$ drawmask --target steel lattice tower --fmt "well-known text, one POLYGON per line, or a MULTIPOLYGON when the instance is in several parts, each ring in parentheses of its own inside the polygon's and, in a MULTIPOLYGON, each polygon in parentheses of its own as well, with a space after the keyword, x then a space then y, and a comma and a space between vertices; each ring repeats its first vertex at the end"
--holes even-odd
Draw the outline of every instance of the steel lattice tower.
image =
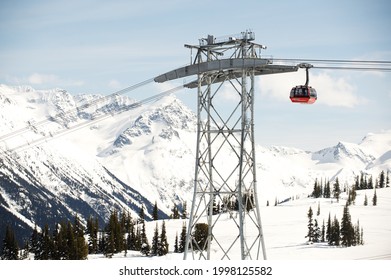
POLYGON ((197 114, 198 118, 194 192, 188 228, 184 258, 203 259, 266 259, 265 245, 261 221, 257 190, 254 132, 254 76, 259 75, 297 71, 297 66, 272 65, 271 60, 261 58, 260 54, 264 46, 254 43, 254 33, 246 31, 234 36, 216 38, 210 35, 196 46, 184 45, 192 50, 196 50, 195 58, 190 65, 166 73, 155 78, 157 83, 192 75, 197 75, 197 80, 186 85, 190 88, 197 88, 197 114), (235 102, 225 102, 224 97, 229 98, 235 102))

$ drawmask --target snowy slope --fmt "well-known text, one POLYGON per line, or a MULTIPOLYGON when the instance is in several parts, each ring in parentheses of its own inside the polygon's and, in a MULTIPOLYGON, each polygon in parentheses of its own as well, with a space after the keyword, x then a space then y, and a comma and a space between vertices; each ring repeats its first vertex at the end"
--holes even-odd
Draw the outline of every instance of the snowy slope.
MULTIPOLYGON (((36 223, 41 226, 44 222, 53 221, 58 217, 68 217, 78 212, 84 219, 91 215, 97 215, 103 220, 112 208, 124 208, 136 215, 142 204, 147 208, 147 216, 152 213, 152 206, 156 200, 163 215, 169 215, 174 202, 180 207, 185 200, 189 204, 192 196, 195 158, 196 116, 174 96, 169 96, 145 106, 135 106, 119 114, 127 106, 131 106, 134 101, 124 96, 115 96, 107 100, 98 95, 86 95, 74 96, 61 89, 45 90, 35 90, 30 87, 10 87, 0 84, 0 208, 11 220, 16 214, 17 220, 31 226, 36 223), (92 100, 99 100, 88 107, 82 105, 92 100)), ((282 201, 292 197, 306 197, 312 190, 314 180, 322 178, 332 180, 338 176, 341 182, 351 181, 360 173, 377 175, 382 170, 391 170, 391 130, 368 135, 359 144, 342 142, 314 153, 287 147, 256 147, 259 199, 262 206, 268 201, 272 204, 275 199, 282 201)), ((229 163, 229 152, 222 152, 219 160, 229 163)))

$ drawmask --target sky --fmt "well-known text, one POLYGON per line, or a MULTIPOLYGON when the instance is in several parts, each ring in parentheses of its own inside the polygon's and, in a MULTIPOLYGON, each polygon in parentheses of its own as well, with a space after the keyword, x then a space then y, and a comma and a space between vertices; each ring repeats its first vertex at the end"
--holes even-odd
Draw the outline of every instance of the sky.
MULTIPOLYGON (((109 94, 190 63, 190 52, 183 44, 198 44, 198 39, 210 34, 217 37, 249 30, 255 32, 255 42, 268 46, 263 53, 266 57, 283 58, 367 60, 391 61, 391 4, 388 0, 270 1, 225 1, 221 0, 175 1, 98 1, 15 0, 0 2, 0 83, 12 86, 29 85, 36 89, 62 88, 73 94, 90 93, 109 94)), ((340 141, 359 143, 368 132, 378 133, 391 128, 391 72, 332 70, 310 69, 310 84, 318 91, 318 101, 312 105, 291 104, 289 97, 291 87, 305 82, 305 70, 293 73, 257 77, 255 93, 255 134, 257 143, 266 146, 280 145, 314 151, 335 145, 340 141)), ((181 80, 164 85, 154 84, 127 94, 133 98, 143 99, 185 82, 181 80)), ((196 104, 196 90, 184 90, 175 94, 195 112, 196 104)), ((233 102, 228 95, 225 102, 233 102)))

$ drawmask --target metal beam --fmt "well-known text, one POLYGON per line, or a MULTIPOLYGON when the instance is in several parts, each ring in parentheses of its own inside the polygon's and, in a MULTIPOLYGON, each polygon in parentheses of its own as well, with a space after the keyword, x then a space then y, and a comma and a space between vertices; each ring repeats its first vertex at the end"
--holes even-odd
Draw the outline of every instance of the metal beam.
MULTIPOLYGON (((294 72, 298 71, 298 66, 276 65, 267 65, 263 66, 254 68, 254 76, 262 75, 277 74, 281 73, 294 72)), ((239 69, 229 70, 225 71, 217 72, 214 79, 212 79, 212 83, 219 83, 225 80, 241 78, 242 74, 242 68, 239 69)), ((184 87, 191 88, 197 88, 198 84, 198 80, 195 80, 184 85, 184 87)), ((206 82, 202 80, 201 86, 205 86, 206 82)))
POLYGON ((202 73, 221 72, 219 71, 235 70, 241 73, 243 69, 255 69, 258 73, 258 75, 295 71, 299 70, 297 66, 271 65, 272 61, 270 59, 256 58, 228 58, 230 59, 213 60, 194 64, 179 68, 165 73, 154 78, 154 81, 160 83, 185 77, 195 75, 202 73))

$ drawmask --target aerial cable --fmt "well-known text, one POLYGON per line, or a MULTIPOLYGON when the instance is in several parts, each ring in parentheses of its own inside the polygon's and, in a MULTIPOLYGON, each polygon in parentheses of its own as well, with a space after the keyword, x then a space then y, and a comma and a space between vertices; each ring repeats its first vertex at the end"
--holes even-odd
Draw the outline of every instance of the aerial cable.
POLYGON ((313 66, 313 68, 319 69, 323 69, 342 70, 350 70, 367 71, 391 71, 391 66, 390 68, 378 67, 357 67, 339 66, 313 66))
POLYGON ((84 103, 76 107, 64 112, 59 113, 54 116, 49 116, 49 117, 38 122, 35 122, 32 124, 29 123, 27 126, 11 132, 0 137, 0 141, 15 137, 26 132, 30 130, 30 126, 38 127, 54 120, 61 117, 67 117, 67 116, 78 112, 83 109, 85 109, 92 106, 110 99, 111 97, 116 96, 122 95, 126 93, 148 84, 154 81, 154 77, 150 79, 146 80, 136 84, 115 92, 109 95, 103 96, 84 103))
POLYGON ((383 60, 349 60, 327 59, 309 59, 287 58, 272 58, 273 61, 280 62, 288 61, 295 62, 310 62, 314 64, 313 68, 321 69, 344 70, 371 71, 391 71, 391 61, 383 60))
POLYGON ((272 58, 272 60, 277 61, 294 61, 311 62, 315 62, 330 63, 334 64, 335 63, 357 64, 366 64, 364 65, 373 64, 377 65, 382 64, 391 65, 391 61, 387 60, 352 60, 332 59, 310 59, 290 58, 272 58))
POLYGON ((86 127, 104 120, 113 116, 114 115, 118 115, 124 112, 126 112, 139 107, 142 105, 158 100, 167 95, 171 94, 184 88, 185 86, 181 85, 176 87, 144 99, 125 106, 118 111, 113 114, 106 114, 84 122, 76 124, 73 126, 54 132, 52 132, 47 135, 16 147, 2 152, 4 153, 19 152, 36 146, 40 144, 45 143, 65 135, 69 134, 86 127))

